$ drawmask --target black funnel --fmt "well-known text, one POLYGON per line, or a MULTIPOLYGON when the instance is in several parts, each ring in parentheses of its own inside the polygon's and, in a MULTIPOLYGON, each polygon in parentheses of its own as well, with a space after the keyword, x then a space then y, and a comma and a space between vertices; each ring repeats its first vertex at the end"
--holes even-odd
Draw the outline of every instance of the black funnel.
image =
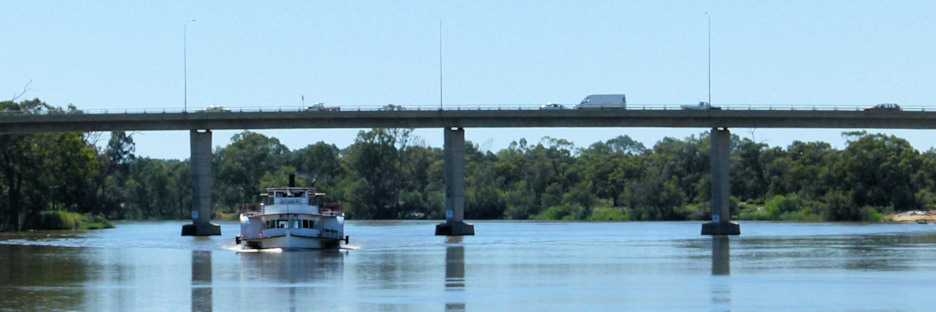
POLYGON ((290 174, 289 177, 289 187, 295 187, 295 174, 290 174))

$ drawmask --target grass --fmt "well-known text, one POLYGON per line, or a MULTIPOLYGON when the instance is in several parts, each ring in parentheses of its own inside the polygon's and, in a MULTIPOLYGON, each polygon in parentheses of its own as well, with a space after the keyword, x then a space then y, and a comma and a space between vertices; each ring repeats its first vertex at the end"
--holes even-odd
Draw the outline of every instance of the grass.
POLYGON ((101 216, 85 215, 63 211, 43 211, 29 224, 27 224, 23 229, 38 230, 65 230, 88 229, 103 229, 116 227, 109 221, 101 216))
POLYGON ((239 221, 240 215, 238 212, 233 212, 229 213, 218 211, 216 211, 213 219, 219 220, 234 221, 239 221))
POLYGON ((560 220, 567 221, 583 220, 592 221, 628 221, 629 217, 621 208, 605 207, 598 207, 591 209, 590 214, 581 207, 565 204, 566 205, 552 207, 531 219, 543 221, 556 221, 560 220))
POLYGON ((80 229, 102 229, 115 228, 114 224, 102 216, 79 215, 80 217, 78 227, 80 229))
POLYGON ((624 221, 628 220, 628 216, 623 211, 623 209, 610 207, 600 207, 592 209, 592 214, 588 217, 588 221, 624 221))

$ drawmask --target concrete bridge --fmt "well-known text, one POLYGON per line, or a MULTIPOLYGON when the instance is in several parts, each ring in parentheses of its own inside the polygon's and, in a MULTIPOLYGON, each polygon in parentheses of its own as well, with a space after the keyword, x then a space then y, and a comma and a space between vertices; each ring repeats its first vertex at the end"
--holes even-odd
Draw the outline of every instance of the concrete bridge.
POLYGON ((559 127, 622 127, 645 128, 660 127, 711 128, 712 206, 713 222, 702 225, 702 235, 740 235, 740 225, 729 221, 729 147, 731 127, 754 128, 815 128, 936 129, 936 112, 918 111, 873 111, 804 108, 700 110, 661 109, 593 110, 477 109, 309 111, 294 108, 290 110, 261 111, 139 112, 14 115, 0 115, 0 134, 21 134, 49 132, 135 131, 190 130, 193 201, 193 224, 183 227, 182 235, 220 235, 220 227, 210 223, 211 189, 211 130, 265 129, 374 128, 441 128, 444 132, 444 150, 446 194, 446 222, 436 226, 436 235, 474 235, 473 225, 463 222, 465 157, 464 128, 559 127))

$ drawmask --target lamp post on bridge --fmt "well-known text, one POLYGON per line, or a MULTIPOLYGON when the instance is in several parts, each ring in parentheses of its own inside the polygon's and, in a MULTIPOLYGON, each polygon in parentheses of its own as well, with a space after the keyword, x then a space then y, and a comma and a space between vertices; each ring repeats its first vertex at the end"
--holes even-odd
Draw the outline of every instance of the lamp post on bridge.
POLYGON ((183 50, 184 72, 184 109, 183 113, 187 113, 187 25, 191 22, 195 22, 195 18, 191 20, 187 20, 184 24, 183 45, 183 50))

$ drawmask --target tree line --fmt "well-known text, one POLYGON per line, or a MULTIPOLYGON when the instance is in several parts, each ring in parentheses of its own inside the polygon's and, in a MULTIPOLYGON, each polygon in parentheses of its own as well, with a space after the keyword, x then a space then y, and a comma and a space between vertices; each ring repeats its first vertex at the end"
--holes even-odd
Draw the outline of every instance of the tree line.
MULTIPOLYGON (((681 139, 666 137, 649 148, 625 135, 579 148, 564 139, 545 137, 533 144, 521 138, 500 151, 484 151, 469 142, 466 147, 466 219, 614 220, 702 220, 710 218, 711 186, 708 131, 681 139)), ((786 147, 776 147, 731 135, 731 210, 734 218, 765 220, 860 221, 881 219, 881 214, 936 207, 936 149, 920 153, 902 138, 864 132, 845 132, 846 148, 839 150, 824 142, 795 142, 786 147)), ((259 202, 265 188, 286 185, 288 174, 297 173, 300 186, 314 186, 331 201, 342 203, 351 219, 444 219, 443 150, 426 145, 411 129, 373 129, 359 132, 353 144, 345 148, 320 142, 292 151, 275 138, 248 131, 236 134, 228 145, 213 152, 212 207, 216 218, 235 215, 242 204, 259 202)), ((154 159, 136 156, 132 134, 114 131, 104 145, 102 133, 48 133, 0 136, 0 230, 13 231, 37 227, 44 213, 62 211, 118 219, 188 219, 191 211, 190 161, 154 159)), ((54 108, 38 100, 0 102, 0 112, 23 114, 57 113, 79 114, 77 107, 54 108)))

